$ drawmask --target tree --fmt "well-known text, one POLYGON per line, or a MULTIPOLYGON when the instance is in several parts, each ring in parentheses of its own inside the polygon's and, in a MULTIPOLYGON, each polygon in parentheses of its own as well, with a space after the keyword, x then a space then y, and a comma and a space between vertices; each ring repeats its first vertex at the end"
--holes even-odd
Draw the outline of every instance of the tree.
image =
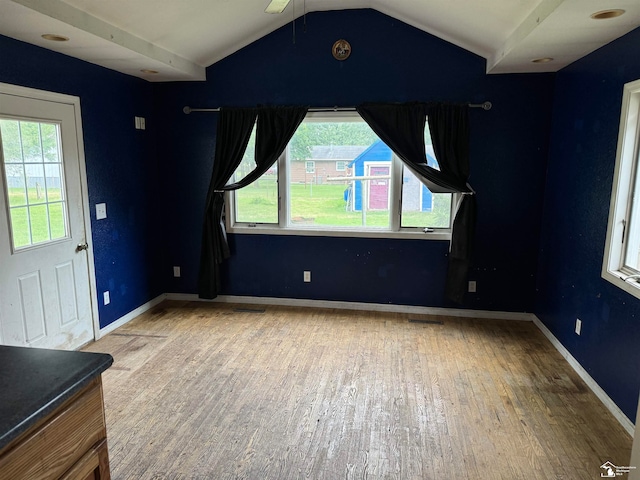
POLYGON ((293 137, 290 143, 290 155, 293 160, 304 160, 310 158, 312 147, 316 146, 347 145, 372 145, 378 138, 366 123, 362 122, 304 122, 300 126, 293 137))
POLYGON ((5 163, 16 163, 31 162, 35 163, 46 162, 59 162, 58 137, 57 126, 53 124, 19 121, 15 120, 0 120, 0 133, 2 137, 2 143, 5 163))

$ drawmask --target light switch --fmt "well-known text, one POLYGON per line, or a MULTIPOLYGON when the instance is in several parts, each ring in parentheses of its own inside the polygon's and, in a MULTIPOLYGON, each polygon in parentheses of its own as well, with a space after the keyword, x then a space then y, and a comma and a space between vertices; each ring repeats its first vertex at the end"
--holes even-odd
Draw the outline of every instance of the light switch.
POLYGON ((106 203, 99 203, 101 204, 96 204, 96 219, 99 220, 107 218, 106 205, 106 203))

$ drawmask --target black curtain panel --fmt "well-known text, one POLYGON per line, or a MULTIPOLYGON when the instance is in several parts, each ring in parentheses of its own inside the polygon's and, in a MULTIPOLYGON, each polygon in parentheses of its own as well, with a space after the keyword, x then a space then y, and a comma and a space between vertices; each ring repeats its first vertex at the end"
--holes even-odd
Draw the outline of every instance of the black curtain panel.
POLYGON ((475 195, 463 195, 462 200, 457 210, 453 224, 450 252, 448 260, 448 267, 445 294, 447 298, 459 304, 463 302, 464 296, 467 290, 468 273, 473 249, 473 240, 475 232, 476 218, 476 199, 475 195))
POLYGON ((211 179, 206 199, 204 213, 198 286, 199 298, 212 299, 216 297, 220 287, 219 265, 229 254, 223 217, 224 207, 224 187, 242 160, 258 114, 258 108, 221 108, 219 115, 216 138, 216 147, 211 179))
MULTIPOLYGON (((459 178, 450 174, 440 166, 440 171, 427 165, 424 137, 426 123, 427 105, 423 103, 417 103, 393 104, 365 104, 357 107, 357 111, 384 143, 388 145, 398 156, 423 182, 433 193, 448 193, 464 191, 466 187, 466 182, 461 182, 459 178)), ((440 165, 441 161, 436 150, 436 157, 440 165)))
POLYGON ((475 193, 467 183, 469 174, 469 140, 468 105, 428 104, 415 102, 403 104, 365 104, 357 107, 357 111, 372 129, 421 180, 433 193, 459 193, 463 194, 454 218, 445 295, 451 300, 461 304, 465 293, 476 215, 475 193), (440 170, 428 166, 424 138, 424 134, 427 118, 436 157, 440 170))
POLYGON ((212 299, 218 295, 221 287, 219 267, 221 263, 230 256, 224 221, 224 195, 226 191, 236 190, 250 184, 264 174, 284 151, 289 141, 306 115, 308 107, 262 107, 249 109, 221 109, 217 132, 215 156, 212 176, 205 206, 198 287, 199 298, 212 299), (255 156, 256 168, 240 181, 232 184, 228 183, 242 159, 257 118, 255 156))
POLYGON ((470 192, 471 190, 467 183, 469 175, 469 135, 468 106, 461 105, 433 104, 426 107, 426 115, 428 119, 430 134, 435 154, 442 174, 452 181, 455 185, 455 190, 459 192, 470 192))
POLYGON ((256 168, 237 183, 224 186, 224 190, 235 190, 247 186, 260 178, 276 161, 285 150, 289 141, 305 117, 309 107, 295 106, 289 107, 263 107, 259 109, 257 121, 255 156, 256 168))
POLYGON ((448 299, 460 304, 463 300, 467 290, 468 272, 473 248, 477 211, 477 206, 475 193, 468 183, 470 170, 469 155, 469 134, 468 105, 459 105, 434 104, 427 107, 427 115, 432 142, 435 154, 441 170, 448 178, 455 178, 461 188, 457 191, 463 195, 454 217, 445 293, 448 299))

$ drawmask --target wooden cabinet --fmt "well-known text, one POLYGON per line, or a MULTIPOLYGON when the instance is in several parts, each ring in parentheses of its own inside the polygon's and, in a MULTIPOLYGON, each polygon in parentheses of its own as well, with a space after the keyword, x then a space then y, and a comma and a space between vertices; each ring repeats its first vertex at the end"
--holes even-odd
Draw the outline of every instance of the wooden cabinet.
POLYGON ((0 479, 25 480, 48 480, 53 479, 76 480, 110 480, 104 409, 101 379, 99 375, 80 391, 4 448, 0 453, 0 479))

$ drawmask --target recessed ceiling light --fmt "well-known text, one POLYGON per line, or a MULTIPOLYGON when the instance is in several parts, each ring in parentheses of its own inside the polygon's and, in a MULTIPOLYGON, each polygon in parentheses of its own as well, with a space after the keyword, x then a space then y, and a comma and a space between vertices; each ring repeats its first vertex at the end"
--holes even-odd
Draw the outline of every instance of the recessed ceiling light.
POLYGON ((550 57, 543 57, 541 58, 537 58, 530 61, 533 63, 546 63, 550 62, 554 60, 554 58, 550 57))
POLYGON ((41 35, 41 37, 46 40, 58 42, 62 42, 69 41, 69 38, 61 35, 53 34, 45 34, 41 35))
POLYGON ((142 69, 140 70, 142 73, 149 74, 157 74, 160 73, 156 70, 150 69, 142 69))
POLYGON ((597 20, 614 18, 623 15, 626 11, 622 9, 608 9, 610 10, 605 10, 594 13, 591 16, 592 19, 596 19, 597 20))

